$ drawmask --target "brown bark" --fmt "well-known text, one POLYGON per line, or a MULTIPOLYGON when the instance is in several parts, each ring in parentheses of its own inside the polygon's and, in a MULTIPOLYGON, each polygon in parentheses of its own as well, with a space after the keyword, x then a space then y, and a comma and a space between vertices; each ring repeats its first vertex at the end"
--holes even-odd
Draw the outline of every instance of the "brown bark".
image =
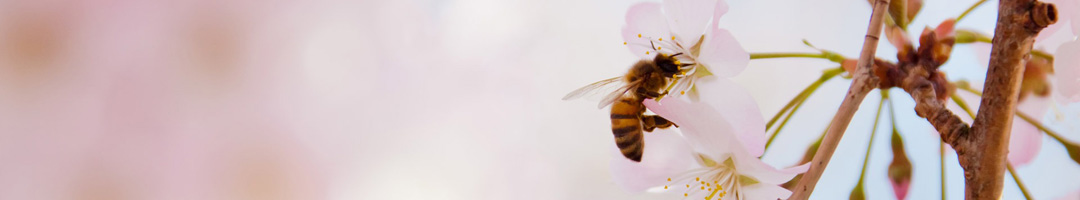
POLYGON ((882 27, 885 11, 891 0, 876 0, 858 62, 854 79, 837 113, 832 120, 821 144, 807 172, 803 174, 802 179, 794 189, 791 199, 807 199, 813 191, 816 185, 852 118, 865 96, 877 86, 879 81, 878 77, 873 75, 873 61, 882 27))
MULTIPOLYGON (((967 199, 997 199, 1001 195, 1006 167, 1006 159, 1013 116, 1018 99, 1020 85, 1023 73, 1023 63, 1029 58, 1035 36, 1044 28, 1056 21, 1056 10, 1053 5, 1032 0, 1000 0, 999 4, 998 19, 991 52, 991 58, 984 87, 981 104, 969 134, 951 136, 959 139, 954 147, 957 151, 961 165, 965 171, 966 186, 965 190, 967 199)), ((945 134, 963 134, 961 133, 941 133, 945 134)))
MULTIPOLYGON (((1042 29, 1056 21, 1056 10, 1053 5, 1032 0, 1000 0, 999 5, 999 14, 982 101, 973 125, 969 126, 944 106, 947 95, 946 82, 937 67, 948 58, 939 59, 929 50, 919 49, 923 54, 904 57, 899 65, 872 59, 880 31, 882 14, 889 0, 877 0, 867 35, 854 79, 845 98, 808 170, 794 189, 791 199, 808 199, 860 102, 875 85, 882 88, 900 87, 909 93, 916 102, 916 114, 925 118, 940 132, 943 141, 953 146, 958 155, 961 167, 965 169, 966 199, 996 199, 1000 197, 1004 180, 1009 133, 1018 98, 1025 60, 1029 58, 1034 38, 1042 29)), ((924 41, 938 41, 931 37, 924 40, 923 46, 941 45, 924 41)), ((946 41, 950 48, 952 42, 946 41)))

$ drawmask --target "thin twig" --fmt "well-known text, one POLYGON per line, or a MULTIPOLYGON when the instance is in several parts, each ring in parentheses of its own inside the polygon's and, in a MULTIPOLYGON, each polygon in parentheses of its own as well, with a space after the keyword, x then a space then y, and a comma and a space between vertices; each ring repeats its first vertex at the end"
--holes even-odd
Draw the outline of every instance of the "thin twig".
POLYGON ((821 146, 816 153, 809 169, 795 188, 791 199, 808 199, 825 169, 846 129, 865 96, 877 86, 879 80, 873 75, 872 65, 883 24, 885 12, 891 0, 878 0, 874 5, 857 66, 852 83, 837 113, 831 121, 829 130, 826 134, 821 146))

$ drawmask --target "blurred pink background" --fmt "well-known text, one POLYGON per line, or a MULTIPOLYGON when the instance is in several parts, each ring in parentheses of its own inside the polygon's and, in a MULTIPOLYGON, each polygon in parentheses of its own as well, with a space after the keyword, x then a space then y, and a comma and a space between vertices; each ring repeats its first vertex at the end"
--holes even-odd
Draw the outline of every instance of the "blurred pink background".
MULTIPOLYGON (((595 110, 595 102, 558 100, 563 94, 583 85, 622 74, 636 58, 625 50, 619 35, 626 9, 637 1, 411 0, 380 1, 192 0, 188 1, 102 0, 0 0, 0 199, 212 199, 655 199, 668 197, 625 192, 612 183, 608 167, 613 147, 606 110, 595 110)), ((854 58, 859 50, 869 8, 863 1, 818 0, 814 1, 730 0, 731 10, 720 22, 751 52, 808 52, 801 39, 854 58)), ((767 117, 833 63, 816 60, 756 60, 735 80, 751 91, 767 117)), ((835 111, 848 82, 833 79, 808 101, 786 130, 802 130, 808 134, 786 133, 766 155, 765 162, 782 167, 793 165, 827 122, 825 115, 835 111)), ((924 133, 930 126, 912 113, 910 99, 896 102, 915 171, 910 199, 931 199, 940 197, 936 136, 924 133)), ((856 182, 865 147, 872 113, 860 112, 850 131, 865 131, 847 135, 814 198, 844 199, 856 182)), ((1039 199, 1057 197, 1080 187, 1080 168, 1067 159, 1061 146, 1048 139, 1039 158, 1020 172, 1039 199)), ((884 173, 891 154, 879 137, 868 168, 868 198, 892 198, 884 173)), ((913 28, 955 16, 974 1, 928 1, 913 28)), ((996 8, 992 3, 980 8, 958 26, 991 32, 996 8)), ((962 174, 952 153, 949 175, 950 198, 962 199, 962 174)), ((982 70, 972 67, 949 73, 980 84, 982 70)), ((976 63, 975 54, 955 53, 951 62, 976 63)), ((1021 198, 1012 182, 1006 184, 1006 199, 1021 198)), ((895 50, 881 50, 878 55, 891 58, 895 50)), ((877 102, 873 94, 865 102, 877 102)), ((972 50, 957 46, 956 52, 972 50)))

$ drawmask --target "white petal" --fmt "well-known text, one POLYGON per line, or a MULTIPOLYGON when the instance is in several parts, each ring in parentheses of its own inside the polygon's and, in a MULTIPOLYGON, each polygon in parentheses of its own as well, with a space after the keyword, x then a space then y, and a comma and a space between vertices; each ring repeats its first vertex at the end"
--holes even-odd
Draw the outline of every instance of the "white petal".
POLYGON ((689 101, 686 97, 666 98, 659 103, 647 99, 644 104, 652 111, 676 123, 694 149, 711 157, 717 157, 732 150, 727 148, 742 148, 754 157, 760 156, 764 151, 764 145, 766 138, 764 134, 764 121, 756 103, 748 92, 735 83, 725 78, 711 77, 706 77, 696 83, 701 96, 702 101, 698 102, 689 101))
POLYGON ((690 147, 683 138, 677 131, 670 129, 658 129, 651 132, 645 132, 644 138, 646 147, 640 163, 626 159, 612 143, 612 153, 613 159, 611 163, 612 178, 617 184, 630 191, 644 191, 649 188, 668 184, 667 178, 675 176, 689 169, 693 165, 693 160, 690 147))
POLYGON ((765 121, 756 102, 749 92, 736 83, 728 79, 713 76, 699 79, 695 84, 700 94, 700 98, 704 103, 708 104, 725 116, 734 129, 734 133, 750 154, 755 157, 760 157, 764 152, 764 146, 767 139, 765 132, 765 121))
POLYGON ((735 154, 736 159, 735 162, 738 173, 750 177, 757 179, 758 182, 777 185, 789 181, 797 175, 804 172, 810 165, 802 165, 783 170, 779 170, 772 166, 765 163, 756 157, 735 154))
MULTIPOLYGON (((664 12, 668 18, 671 25, 671 29, 677 37, 678 41, 685 45, 692 45, 696 43, 700 36, 704 34, 708 27, 710 20, 713 16, 717 1, 715 0, 664 0, 663 5, 664 12)), ((688 48, 691 46, 684 46, 688 48)))
POLYGON ((700 53, 697 58, 698 62, 704 65, 715 75, 723 77, 732 77, 737 75, 743 71, 747 66, 749 62, 749 55, 738 42, 731 33, 726 30, 714 28, 706 38, 702 45, 700 53))
POLYGON ((630 51, 635 55, 637 55, 643 59, 647 59, 651 60, 656 54, 650 44, 650 40, 670 39, 671 35, 670 28, 666 21, 666 17, 662 14, 660 4, 656 3, 647 2, 641 3, 631 6, 626 15, 626 24, 623 28, 622 32, 623 38, 630 51))
POLYGON ((787 199, 793 193, 788 190, 777 185, 758 183, 760 184, 755 184, 746 186, 742 186, 740 193, 745 199, 787 199))
POLYGON ((729 152, 729 148, 733 148, 739 146, 738 148, 743 148, 732 133, 734 129, 725 117, 713 107, 701 102, 693 103, 684 98, 665 98, 659 102, 651 100, 647 100, 643 103, 653 112, 679 125, 679 129, 683 134, 686 140, 695 151, 706 155, 712 158, 716 158, 729 152))

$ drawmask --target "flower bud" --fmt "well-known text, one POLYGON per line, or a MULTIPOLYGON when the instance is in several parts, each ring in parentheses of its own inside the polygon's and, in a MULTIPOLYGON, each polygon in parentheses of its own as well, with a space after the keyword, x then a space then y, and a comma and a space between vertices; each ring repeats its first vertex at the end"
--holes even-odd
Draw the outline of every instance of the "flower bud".
POLYGON ((912 166, 906 155, 904 148, 902 139, 897 131, 894 129, 891 142, 893 154, 893 159, 888 168, 888 176, 894 190, 894 193, 898 199, 904 199, 906 196, 911 183, 912 171, 912 166))
POLYGON ((863 183, 864 182, 860 181, 859 182, 849 195, 849 199, 852 200, 865 200, 865 195, 863 187, 863 183))

